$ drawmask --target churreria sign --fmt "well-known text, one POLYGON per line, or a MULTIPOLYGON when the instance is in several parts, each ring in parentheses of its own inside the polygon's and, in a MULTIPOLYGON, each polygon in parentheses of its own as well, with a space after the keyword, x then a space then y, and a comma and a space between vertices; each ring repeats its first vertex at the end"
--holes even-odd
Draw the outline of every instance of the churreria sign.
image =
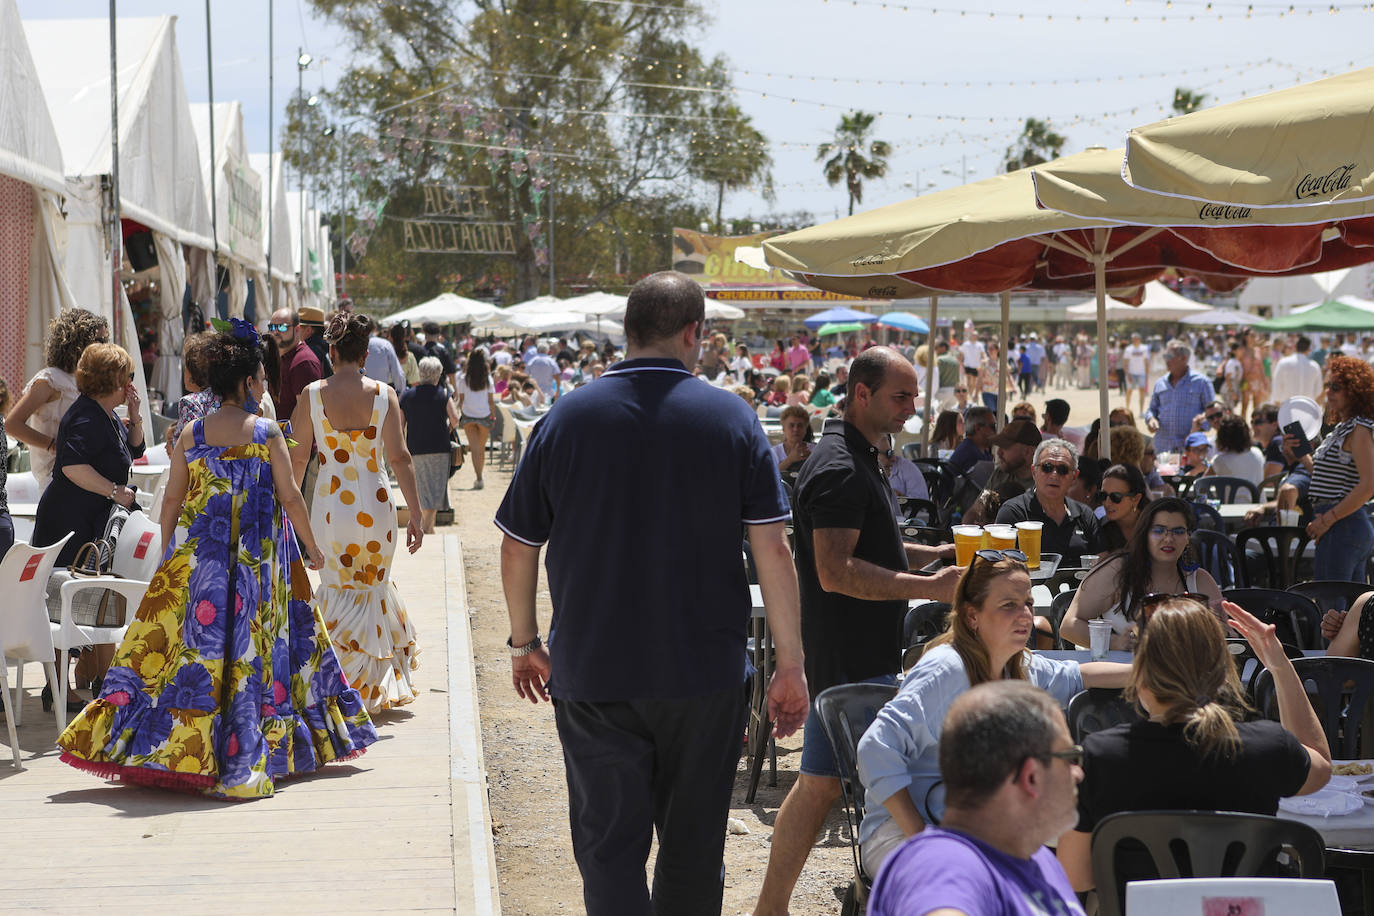
POLYGON ((1326 174, 1315 175, 1309 172, 1297 183, 1295 196, 1298 200, 1333 195, 1349 187, 1352 175, 1356 167, 1356 163, 1351 163, 1334 168, 1326 174))

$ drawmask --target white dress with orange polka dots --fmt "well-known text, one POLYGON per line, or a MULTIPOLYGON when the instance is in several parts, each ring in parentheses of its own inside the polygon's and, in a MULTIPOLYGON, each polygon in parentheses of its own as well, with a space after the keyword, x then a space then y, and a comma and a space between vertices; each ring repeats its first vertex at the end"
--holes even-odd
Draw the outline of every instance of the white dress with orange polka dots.
POLYGON ((397 590, 388 575, 397 537, 397 515, 380 455, 380 432, 389 404, 384 386, 378 388, 369 425, 364 429, 342 431, 334 429, 325 415, 318 381, 306 387, 320 463, 311 515, 311 526, 326 561, 315 598, 349 684, 359 692, 370 713, 411 702, 416 697, 410 674, 418 665, 415 634, 397 590))

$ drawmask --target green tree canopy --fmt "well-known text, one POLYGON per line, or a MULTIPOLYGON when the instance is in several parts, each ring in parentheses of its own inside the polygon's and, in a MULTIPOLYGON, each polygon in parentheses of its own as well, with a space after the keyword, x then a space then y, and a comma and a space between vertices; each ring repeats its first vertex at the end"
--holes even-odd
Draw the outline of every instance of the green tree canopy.
POLYGON ((732 103, 720 98, 708 111, 715 129, 696 131, 689 143, 690 157, 689 167, 692 175, 716 190, 715 227, 717 232, 723 231, 722 210, 726 192, 753 186, 759 187, 765 200, 773 201, 772 161, 766 136, 753 126, 752 119, 732 103))
POLYGON ((1199 109, 1205 104, 1207 97, 1205 93, 1197 92, 1181 86, 1175 89, 1172 104, 1172 110, 1175 115, 1181 115, 1190 113, 1199 109))
POLYGON ((1053 130, 1049 121, 1031 117, 1026 119, 1023 131, 1014 144, 1006 149, 1004 171, 1009 172, 1045 163, 1060 156, 1062 148, 1066 141, 1064 137, 1053 130))
POLYGON ((841 117, 833 139, 818 146, 817 161, 823 161, 823 175, 832 187, 844 181, 848 195, 848 214, 853 215, 855 203, 862 203, 864 180, 884 177, 888 168, 887 157, 891 155, 892 147, 887 141, 870 139, 877 115, 857 110, 841 117))

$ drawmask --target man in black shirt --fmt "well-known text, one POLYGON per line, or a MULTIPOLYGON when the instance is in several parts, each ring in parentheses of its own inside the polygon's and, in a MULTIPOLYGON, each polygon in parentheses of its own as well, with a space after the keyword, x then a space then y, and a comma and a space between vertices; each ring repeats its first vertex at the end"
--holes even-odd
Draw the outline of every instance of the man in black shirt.
POLYGON ((443 375, 451 392, 456 391, 455 378, 457 367, 444 341, 444 337, 437 322, 428 321, 423 324, 423 329, 425 336, 425 348, 427 355, 433 356, 439 359, 443 366, 443 375))
POLYGON ((1080 565, 1082 554, 1098 554, 1102 546, 1099 521, 1090 507, 1067 496, 1078 475, 1078 458, 1076 448, 1065 440, 1053 438, 1043 441, 1035 453, 1032 470, 1034 486, 1029 491, 1002 504, 996 518, 997 525, 1011 525, 1024 521, 1042 521, 1042 553, 1057 553, 1061 555, 1061 565, 1067 567, 1080 565))
MULTIPOLYGON (((872 347, 855 359, 849 370, 847 405, 842 419, 827 421, 822 437, 800 471, 794 490, 795 559, 801 596, 803 649, 811 697, 834 685, 867 681, 894 683, 900 660, 902 624, 911 598, 949 601, 962 569, 950 566, 927 578, 907 571, 955 554, 953 544, 933 547, 904 543, 890 507, 890 489, 878 466, 878 449, 888 433, 896 433, 915 412, 918 383, 914 367, 889 347, 872 347)), ((839 778, 818 715, 806 730, 799 776, 777 816, 766 877, 754 913, 758 916, 786 913, 791 892, 826 817, 841 793, 839 778)))
POLYGON ((321 378, 328 378, 333 375, 332 365, 329 358, 329 345, 323 340, 323 330, 325 316, 323 310, 317 307, 305 306, 298 309, 298 316, 301 338, 314 355, 318 358, 322 373, 321 378))

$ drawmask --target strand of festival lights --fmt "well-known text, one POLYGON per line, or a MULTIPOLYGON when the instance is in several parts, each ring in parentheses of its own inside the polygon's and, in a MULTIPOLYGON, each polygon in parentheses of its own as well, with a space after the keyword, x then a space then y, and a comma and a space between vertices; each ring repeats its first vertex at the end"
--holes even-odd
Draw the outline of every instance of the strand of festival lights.
MULTIPOLYGON (((1122 23, 1138 24, 1143 21, 1180 22, 1196 22, 1200 19, 1223 21, 1236 18, 1252 19, 1265 15, 1281 18, 1292 16, 1336 15, 1345 12, 1369 12, 1374 9, 1374 4, 1349 4, 1321 3, 1316 5, 1282 4, 1274 5, 1207 2, 1200 5, 1200 13, 1175 11, 1174 6, 1186 7, 1182 0, 1166 0, 1159 14, 1110 14, 1055 13, 1038 10, 1029 12, 1009 9, 973 10, 967 8, 915 5, 882 0, 820 0, 827 4, 872 7, 904 13, 920 13, 964 19, 978 19, 1055 22, 1122 23), (1235 7, 1235 12, 1228 15, 1224 8, 1235 7)), ((681 7, 627 0, 581 0, 586 3, 612 6, 685 12, 681 7)))

